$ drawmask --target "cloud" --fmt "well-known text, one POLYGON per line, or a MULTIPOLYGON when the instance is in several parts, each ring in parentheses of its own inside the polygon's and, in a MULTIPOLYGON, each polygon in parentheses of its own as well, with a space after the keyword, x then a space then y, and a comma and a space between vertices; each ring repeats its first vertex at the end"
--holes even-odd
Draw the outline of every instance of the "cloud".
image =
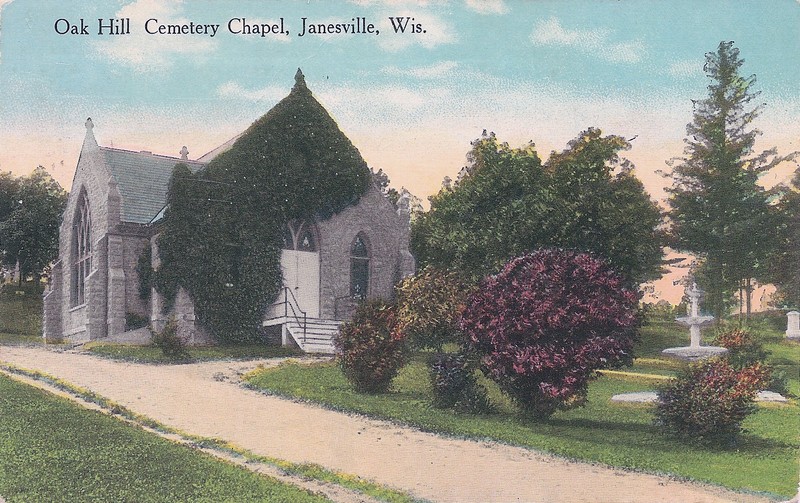
POLYGON ((689 78, 699 76, 703 74, 704 61, 701 59, 694 58, 696 59, 689 59, 674 61, 670 64, 667 70, 667 74, 680 78, 689 78))
POLYGON ((608 61, 618 63, 637 63, 644 58, 646 51, 644 45, 640 40, 620 42, 610 42, 611 31, 603 28, 591 30, 574 30, 564 29, 557 17, 551 17, 546 20, 538 22, 530 36, 531 43, 538 46, 564 46, 577 48, 583 52, 596 55, 608 61))
POLYGON ((381 73, 392 76, 408 76, 420 79, 433 79, 451 75, 453 70, 459 65, 454 61, 443 61, 427 66, 410 68, 406 69, 401 69, 395 66, 388 66, 381 69, 381 73))
POLYGON ((417 45, 430 49, 440 45, 453 43, 458 40, 457 34, 451 25, 435 15, 428 12, 394 11, 390 15, 382 16, 379 25, 380 35, 378 44, 380 48, 388 52, 397 52, 412 46, 417 45), (407 27, 405 33, 395 33, 389 17, 396 18, 410 18, 409 23, 420 24, 425 32, 421 33, 410 33, 411 27, 407 27))
MULTIPOLYGON (((157 71, 168 67, 176 56, 195 58, 199 61, 217 48, 216 40, 208 35, 153 35, 146 33, 143 29, 134 31, 129 35, 122 37, 110 37, 104 40, 96 40, 91 43, 99 56, 104 57, 140 72, 157 71)), ((131 18, 131 25, 142 26, 149 18, 157 19, 159 24, 187 24, 191 21, 180 16, 183 2, 162 2, 158 0, 138 0, 123 7, 114 16, 118 18, 131 18)))
POLYGON ((235 82, 229 81, 217 87, 216 93, 219 97, 226 98, 241 99, 251 101, 270 101, 275 102, 280 100, 288 94, 288 90, 279 86, 270 86, 259 89, 247 89, 235 82))
POLYGON ((496 14, 501 15, 507 13, 508 9, 503 0, 466 0, 466 6, 470 9, 481 14, 496 14))

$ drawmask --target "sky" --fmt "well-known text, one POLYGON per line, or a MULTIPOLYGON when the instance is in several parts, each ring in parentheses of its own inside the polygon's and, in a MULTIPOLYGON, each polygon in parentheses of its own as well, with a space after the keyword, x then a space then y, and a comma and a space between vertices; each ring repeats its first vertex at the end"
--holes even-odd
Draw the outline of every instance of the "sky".
MULTIPOLYGON (((745 61, 742 74, 755 74, 764 110, 754 126, 763 132, 756 147, 778 147, 783 154, 800 148, 800 0, 671 0, 530 0, 401 1, 393 0, 314 1, 104 0, 67 5, 60 0, 0 0, 0 170, 23 175, 42 165, 69 190, 89 116, 100 145, 178 156, 184 144, 195 159, 240 133, 290 92, 297 68, 301 68, 311 90, 374 169, 383 168, 395 187, 404 187, 424 199, 438 190, 444 176, 455 178, 473 141, 486 129, 515 147, 533 141, 544 159, 588 127, 634 139, 627 155, 654 200, 664 200, 666 160, 682 154, 686 123, 691 122, 692 100, 704 99, 709 81, 703 71, 704 54, 715 50, 721 41, 733 40, 745 61), (365 20, 378 34, 303 34, 303 17, 307 26, 365 20), (98 19, 130 19, 130 35, 99 34, 98 19), (149 34, 169 25, 219 25, 215 33, 149 34), (239 33, 243 27, 282 25, 285 33, 239 33), (391 20, 412 18, 405 33, 395 33, 391 20)), ((765 186, 785 180, 796 166, 792 163, 764 176, 765 186)), ((657 291, 667 289, 672 277, 655 286, 657 291)))

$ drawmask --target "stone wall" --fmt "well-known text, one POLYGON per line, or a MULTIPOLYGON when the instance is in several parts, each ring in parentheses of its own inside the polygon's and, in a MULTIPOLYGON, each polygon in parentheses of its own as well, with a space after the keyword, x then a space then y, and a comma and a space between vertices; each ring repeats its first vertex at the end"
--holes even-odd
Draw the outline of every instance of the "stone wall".
POLYGON ((150 239, 151 229, 147 226, 123 223, 117 228, 123 239, 123 272, 125 276, 125 312, 145 316, 149 315, 149 306, 139 297, 139 278, 136 270, 140 256, 145 247, 150 245, 150 239))
POLYGON ((45 318, 51 319, 51 327, 60 324, 63 336, 75 340, 86 340, 104 336, 107 332, 106 323, 106 273, 97 269, 106 261, 106 244, 105 237, 111 227, 119 222, 120 201, 110 175, 104 164, 104 155, 94 140, 93 136, 87 135, 80 157, 60 228, 58 260, 61 264, 60 281, 55 281, 53 287, 58 290, 58 304, 54 301, 45 304, 45 318), (82 306, 73 305, 72 291, 73 287, 73 258, 74 220, 83 196, 88 198, 91 223, 91 235, 93 247, 92 272, 87 279, 86 304, 82 306), (102 306, 86 307, 95 299, 102 300, 102 306))
POLYGON ((46 342, 55 342, 63 339, 62 314, 61 316, 62 291, 61 287, 62 281, 62 265, 61 261, 57 261, 52 267, 48 287, 43 297, 44 310, 43 315, 43 336, 46 342))
POLYGON ((326 220, 317 222, 320 238, 320 315, 324 318, 342 318, 346 313, 350 289, 351 246, 360 232, 365 238, 369 253, 369 277, 368 298, 392 299, 394 283, 402 273, 398 270, 407 258, 402 252, 408 250, 408 232, 407 221, 397 215, 394 205, 374 186, 370 186, 357 205, 348 208, 326 220))
MULTIPOLYGON (((168 312, 164 311, 164 298, 155 288, 151 288, 150 319, 150 325, 153 331, 158 332, 163 330, 169 320, 174 319, 177 324, 178 335, 189 345, 214 345, 214 340, 206 329, 200 325, 197 319, 193 302, 188 292, 182 286, 178 292, 172 308, 168 312)), ((155 271, 160 265, 160 261, 157 241, 158 233, 150 238, 151 254, 151 265, 155 271)))

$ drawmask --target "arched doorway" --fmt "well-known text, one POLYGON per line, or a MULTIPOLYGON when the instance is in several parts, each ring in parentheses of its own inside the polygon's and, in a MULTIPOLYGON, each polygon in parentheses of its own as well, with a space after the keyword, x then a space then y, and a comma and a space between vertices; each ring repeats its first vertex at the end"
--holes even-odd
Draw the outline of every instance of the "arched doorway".
POLYGON ((281 264, 283 276, 283 285, 289 288, 300 309, 309 317, 318 319, 320 303, 319 295, 320 281, 320 266, 317 231, 313 223, 300 221, 288 223, 284 236, 284 244, 281 256, 281 264))

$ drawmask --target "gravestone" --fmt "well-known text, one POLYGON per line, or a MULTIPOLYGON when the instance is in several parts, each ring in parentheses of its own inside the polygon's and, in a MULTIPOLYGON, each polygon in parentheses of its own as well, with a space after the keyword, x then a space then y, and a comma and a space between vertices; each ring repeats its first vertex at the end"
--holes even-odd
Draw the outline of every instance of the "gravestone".
POLYGON ((786 337, 790 339, 795 339, 800 340, 800 312, 796 311, 792 311, 787 314, 787 324, 786 337))

